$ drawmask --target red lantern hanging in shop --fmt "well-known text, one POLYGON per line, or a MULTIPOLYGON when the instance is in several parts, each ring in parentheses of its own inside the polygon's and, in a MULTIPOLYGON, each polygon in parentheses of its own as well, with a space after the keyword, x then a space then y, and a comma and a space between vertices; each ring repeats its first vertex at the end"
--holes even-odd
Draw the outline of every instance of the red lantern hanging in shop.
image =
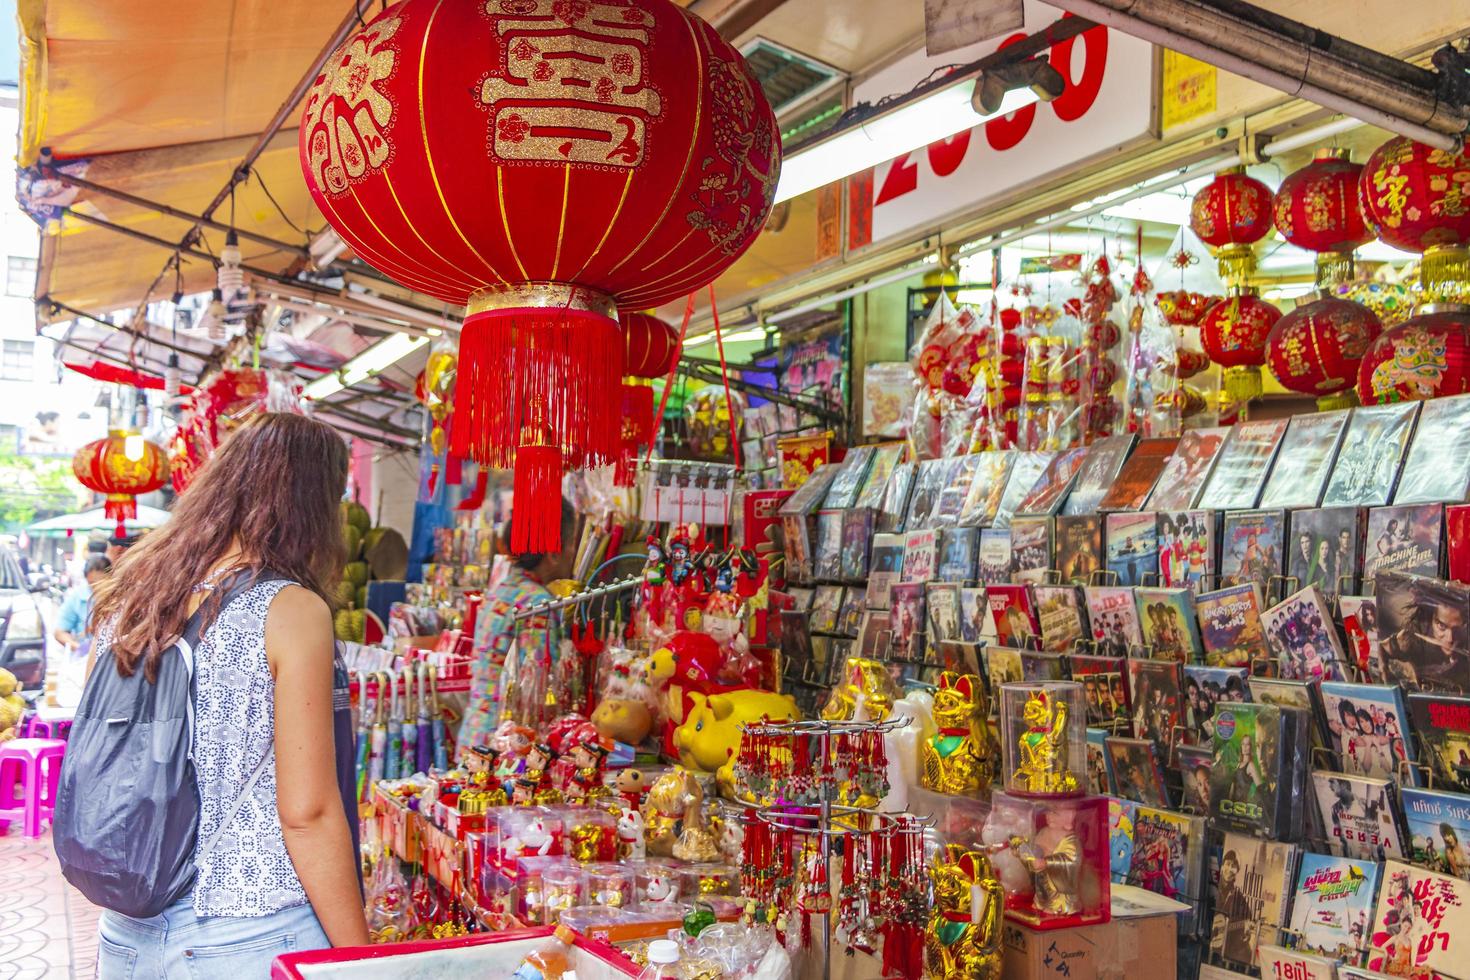
POLYGON ((1427 310, 1379 336, 1362 360, 1357 373, 1357 394, 1364 405, 1445 397, 1470 392, 1470 310, 1457 306, 1451 309, 1427 310))
POLYGON ((654 395, 651 380, 669 375, 678 356, 680 338, 673 327, 655 316, 641 312, 624 312, 620 317, 625 343, 622 391, 621 448, 615 471, 615 484, 622 486, 632 486, 638 452, 654 442, 654 395))
POLYGON ((516 471, 513 551, 548 551, 559 547, 559 485, 564 469, 610 461, 621 453, 621 339, 615 307, 654 307, 706 285, 744 253, 769 213, 779 172, 779 138, 773 112, 740 55, 703 21, 667 0, 499 0, 495 3, 404 0, 381 13, 340 47, 308 95, 300 131, 300 161, 316 206, 359 257, 400 283, 468 308, 461 336, 452 443, 455 454, 516 471))
POLYGON ((1296 308, 1283 316, 1271 330, 1268 340, 1268 361, 1274 377, 1287 389, 1315 396, 1320 410, 1350 407, 1353 403, 1351 391, 1357 380, 1359 363, 1382 330, 1379 320, 1367 307, 1343 299, 1324 297, 1296 308))
POLYGON ((1200 326, 1201 345, 1212 361, 1223 366, 1222 390, 1232 402, 1247 402, 1262 392, 1261 366, 1265 363, 1268 335, 1282 315, 1278 308, 1259 298, 1252 290, 1244 289, 1218 303, 1206 313, 1200 326))
POLYGON ((1247 175, 1242 166, 1222 171, 1194 196, 1191 208, 1191 228, 1206 245, 1210 246, 1217 258, 1221 277, 1228 283, 1242 284, 1254 265, 1253 246, 1271 231, 1273 194, 1267 185, 1247 175))
POLYGON ((1353 278, 1353 251, 1373 238, 1366 225, 1358 197, 1358 183, 1363 167, 1349 160, 1347 150, 1323 149, 1318 151, 1313 161, 1284 179, 1274 199, 1274 223, 1281 236, 1292 245, 1316 253, 1317 284, 1321 289, 1353 278))
POLYGON ((78 450, 73 459, 73 471, 79 481, 89 490, 106 495, 103 514, 116 522, 115 533, 118 538, 126 536, 125 520, 137 517, 136 496, 159 489, 169 477, 169 462, 164 450, 135 431, 111 428, 107 437, 90 443, 78 450))
POLYGON ((1445 284, 1470 280, 1470 199, 1470 162, 1462 154, 1453 154, 1400 136, 1389 139, 1375 150, 1364 165, 1359 182, 1360 203, 1367 222, 1381 240, 1394 247, 1423 254, 1420 273, 1421 285, 1432 296, 1445 284))

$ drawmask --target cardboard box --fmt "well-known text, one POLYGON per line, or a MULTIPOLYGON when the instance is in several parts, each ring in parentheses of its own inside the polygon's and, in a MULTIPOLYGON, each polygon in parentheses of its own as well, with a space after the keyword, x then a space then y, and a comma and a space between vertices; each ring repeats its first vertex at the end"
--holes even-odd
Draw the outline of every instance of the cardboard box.
POLYGON ((1119 980, 1146 977, 1150 980, 1174 980, 1176 971, 1177 920, 1173 913, 1114 919, 1104 924, 1045 931, 1034 930, 1008 919, 1003 922, 1003 980, 1049 980, 1060 977, 1066 980, 1119 980))

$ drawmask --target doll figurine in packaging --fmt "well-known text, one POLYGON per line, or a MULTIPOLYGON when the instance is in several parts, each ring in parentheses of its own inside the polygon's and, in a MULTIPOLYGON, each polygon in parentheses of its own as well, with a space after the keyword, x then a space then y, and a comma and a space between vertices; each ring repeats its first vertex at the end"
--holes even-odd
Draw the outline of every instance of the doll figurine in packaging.
POLYGON ((1051 794, 1074 792, 1078 790, 1078 781, 1068 759, 1067 702, 1060 698, 1050 698, 1045 690, 1030 693, 1023 707, 1023 718, 1028 726, 1018 739, 1019 762, 1015 780, 1017 790, 1051 794))
POLYGON ((1018 835, 1009 840, 1010 849, 1032 875, 1035 890, 1032 904, 1038 911, 1051 916, 1063 917, 1078 914, 1081 905, 1080 886, 1083 858, 1081 843, 1073 827, 1077 811, 1070 807, 1060 806, 1049 812, 1046 825, 1030 841, 1018 835))
POLYGON ((979 676, 944 671, 934 695, 933 718, 938 731, 923 744, 921 751, 921 783, 925 788, 948 795, 977 796, 990 782, 993 767, 984 725, 985 709, 983 688, 979 676))
POLYGON ((681 768, 676 768, 657 778, 649 789, 643 808, 646 851, 649 856, 672 857, 674 845, 678 841, 686 808, 686 798, 695 794, 702 800, 702 792, 692 774, 681 768))
POLYGON ((1004 893, 984 852, 968 850, 960 845, 948 845, 945 859, 937 859, 929 870, 934 896, 925 936, 925 973, 936 980, 996 980, 1001 974, 1001 927, 1004 893))

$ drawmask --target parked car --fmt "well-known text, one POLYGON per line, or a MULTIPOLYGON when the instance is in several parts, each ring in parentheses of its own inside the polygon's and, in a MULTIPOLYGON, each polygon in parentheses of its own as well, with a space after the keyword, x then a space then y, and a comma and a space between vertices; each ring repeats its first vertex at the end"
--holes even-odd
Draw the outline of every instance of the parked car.
POLYGON ((3 547, 0 551, 0 666, 10 671, 28 689, 41 687, 45 676, 46 660, 45 623, 33 587, 27 580, 13 551, 3 547))

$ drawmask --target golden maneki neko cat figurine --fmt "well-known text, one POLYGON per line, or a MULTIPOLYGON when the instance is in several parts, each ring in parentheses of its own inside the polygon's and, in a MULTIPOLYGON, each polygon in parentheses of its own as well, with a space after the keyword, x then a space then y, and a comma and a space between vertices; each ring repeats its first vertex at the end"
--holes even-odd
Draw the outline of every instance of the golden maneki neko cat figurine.
POLYGON ((941 676, 934 696, 933 717, 938 731, 921 745, 921 784, 927 789, 949 795, 976 795, 989 784, 994 769, 984 725, 985 701, 982 683, 979 676, 946 671, 941 676))
POLYGON ((1049 697, 1044 690, 1031 693, 1023 706, 1022 715, 1027 728, 1018 738, 1018 764, 1010 788, 1022 793, 1059 794, 1078 792, 1078 779, 1069 767, 1067 735, 1068 706, 1063 698, 1049 697))
POLYGON ((929 871, 933 886, 934 899, 925 937, 925 975, 936 980, 994 980, 1001 975, 1001 927, 1004 893, 985 852, 968 850, 961 845, 948 845, 946 859, 937 859, 929 871), (983 902, 983 908, 975 909, 974 902, 983 902))
POLYGON ((835 686, 820 713, 821 719, 829 721, 863 720, 877 722, 886 721, 898 692, 885 664, 876 660, 858 657, 848 657, 843 666, 842 682, 835 686))

